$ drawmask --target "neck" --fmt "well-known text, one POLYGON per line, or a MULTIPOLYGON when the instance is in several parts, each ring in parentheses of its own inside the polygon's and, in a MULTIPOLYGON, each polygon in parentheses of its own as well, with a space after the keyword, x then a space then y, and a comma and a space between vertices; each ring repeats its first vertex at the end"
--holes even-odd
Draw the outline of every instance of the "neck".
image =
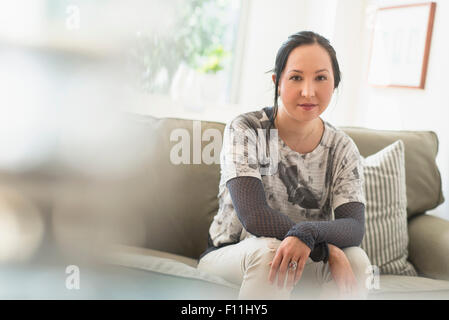
POLYGON ((279 132, 282 137, 294 139, 296 142, 306 141, 318 135, 321 137, 322 131, 324 128, 324 124, 320 117, 314 119, 309 121, 299 121, 292 118, 282 112, 278 112, 275 121, 275 125, 279 132))

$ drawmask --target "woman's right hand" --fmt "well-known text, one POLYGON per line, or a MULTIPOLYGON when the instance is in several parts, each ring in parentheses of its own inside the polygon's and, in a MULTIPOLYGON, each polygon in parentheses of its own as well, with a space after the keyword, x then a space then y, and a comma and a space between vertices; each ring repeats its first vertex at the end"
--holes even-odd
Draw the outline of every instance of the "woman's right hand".
POLYGON ((347 297, 356 296, 357 292, 357 281, 352 270, 350 263, 343 251, 339 248, 331 244, 328 244, 329 250, 329 258, 328 262, 329 264, 332 276, 338 287, 341 297, 347 297))
POLYGON ((269 274, 269 281, 273 285, 277 274, 278 280, 277 284, 280 290, 284 287, 284 282, 287 276, 286 286, 288 289, 292 289, 300 279, 311 250, 307 245, 298 238, 294 236, 287 236, 281 243, 277 250, 273 260, 270 264, 271 266, 269 274), (290 262, 296 262, 297 265, 296 270, 289 269, 290 262))

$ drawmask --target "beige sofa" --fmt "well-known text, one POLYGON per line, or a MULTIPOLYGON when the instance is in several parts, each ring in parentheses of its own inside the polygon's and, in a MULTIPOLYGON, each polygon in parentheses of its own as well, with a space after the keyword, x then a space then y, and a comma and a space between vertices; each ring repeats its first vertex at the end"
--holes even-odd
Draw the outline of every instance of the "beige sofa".
MULTIPOLYGON (((157 119, 150 117, 139 117, 137 121, 144 127, 154 153, 150 156, 148 170, 145 174, 148 196, 145 201, 154 205, 148 207, 153 223, 147 223, 145 247, 159 251, 150 251, 128 247, 137 257, 147 254, 154 254, 163 256, 167 253, 175 254, 168 257, 195 267, 199 254, 206 248, 207 233, 210 223, 218 208, 217 194, 220 173, 218 164, 209 165, 205 164, 173 165, 168 156, 172 148, 178 141, 169 142, 169 138, 174 129, 181 128, 187 129, 193 139, 193 121, 181 119, 157 119)), ((416 277, 381 275, 379 290, 371 290, 370 299, 435 298, 449 298, 449 244, 447 236, 449 232, 449 221, 425 213, 443 202, 440 176, 435 160, 438 149, 437 136, 431 132, 391 131, 382 131, 359 128, 342 128, 354 139, 363 157, 372 154, 398 139, 402 139, 405 145, 409 230, 409 259, 422 276, 416 277)), ((223 130, 225 124, 202 121, 201 126, 202 132, 212 128, 223 130)), ((211 141, 203 141, 203 148, 211 141)))
MULTIPOLYGON (((170 152, 177 141, 170 141, 170 136, 175 129, 186 129, 189 133, 191 150, 193 149, 194 121, 183 119, 158 119, 150 116, 128 115, 125 121, 133 127, 134 137, 143 143, 142 161, 139 166, 115 179, 92 178, 72 174, 71 179, 50 183, 47 194, 31 182, 25 183, 23 177, 2 173, 3 182, 21 192, 47 210, 50 215, 68 215, 72 212, 89 212, 108 211, 112 208, 118 212, 114 217, 113 245, 103 252, 107 263, 118 268, 121 280, 126 282, 127 277, 136 284, 133 288, 122 284, 111 289, 117 292, 116 297, 175 299, 237 299, 238 286, 215 276, 196 270, 197 259, 207 246, 207 234, 210 223, 218 208, 217 194, 220 175, 219 164, 173 164, 170 160, 170 152), (107 199, 107 210, 98 199, 107 199), (133 296, 133 290, 140 293, 133 296)), ((425 213, 437 207, 444 201, 441 188, 441 179, 435 160, 438 149, 438 138, 433 132, 401 131, 383 131, 360 128, 342 128, 354 139, 362 155, 367 156, 401 138, 405 145, 409 238, 409 260, 419 272, 419 277, 380 275, 380 289, 372 289, 369 299, 449 299, 449 221, 425 213)), ((202 134, 209 129, 224 130, 224 123, 205 121, 197 122, 196 126, 200 125, 202 134)), ((203 148, 212 141, 202 141, 203 148)))

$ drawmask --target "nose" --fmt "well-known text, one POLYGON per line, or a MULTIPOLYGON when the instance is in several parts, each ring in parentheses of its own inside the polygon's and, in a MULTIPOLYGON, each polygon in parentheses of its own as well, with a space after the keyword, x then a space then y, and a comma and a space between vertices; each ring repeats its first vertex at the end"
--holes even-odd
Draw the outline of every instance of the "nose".
POLYGON ((314 85, 312 81, 305 81, 304 80, 303 85, 301 88, 301 93, 300 91, 301 96, 305 97, 306 98, 314 97, 315 95, 315 90, 314 85))

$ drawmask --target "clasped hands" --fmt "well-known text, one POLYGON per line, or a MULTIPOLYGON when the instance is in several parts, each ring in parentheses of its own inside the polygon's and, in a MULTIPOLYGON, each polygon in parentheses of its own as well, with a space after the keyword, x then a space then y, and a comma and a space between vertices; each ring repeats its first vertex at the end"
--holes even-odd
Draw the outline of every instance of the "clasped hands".
MULTIPOLYGON (((298 238, 294 236, 289 236, 283 240, 277 250, 273 260, 270 263, 269 282, 275 285, 276 274, 277 276, 277 285, 281 290, 284 286, 285 280, 287 275, 286 288, 291 289, 298 283, 300 279, 311 250, 307 245, 298 238), (289 268, 290 262, 297 262, 296 268, 289 268)), ((332 276, 337 285, 341 296, 345 296, 355 294, 357 289, 357 283, 348 259, 341 249, 331 244, 328 244, 329 250, 329 264, 332 276)))

